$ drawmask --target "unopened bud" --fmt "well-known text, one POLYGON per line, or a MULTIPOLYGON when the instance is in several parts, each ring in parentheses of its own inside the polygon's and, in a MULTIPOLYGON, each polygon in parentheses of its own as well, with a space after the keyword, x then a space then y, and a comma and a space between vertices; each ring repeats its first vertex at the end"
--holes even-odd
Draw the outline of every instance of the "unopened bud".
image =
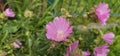
POLYGON ((33 12, 29 10, 27 10, 24 12, 24 16, 27 18, 29 18, 33 16, 33 12))
POLYGON ((88 15, 87 14, 83 14, 83 18, 86 18, 84 19, 88 18, 88 15))
POLYGON ((89 11, 90 14, 93 14, 95 12, 95 8, 91 8, 89 11))
POLYGON ((5 14, 4 13, 0 13, 0 19, 6 20, 5 14))

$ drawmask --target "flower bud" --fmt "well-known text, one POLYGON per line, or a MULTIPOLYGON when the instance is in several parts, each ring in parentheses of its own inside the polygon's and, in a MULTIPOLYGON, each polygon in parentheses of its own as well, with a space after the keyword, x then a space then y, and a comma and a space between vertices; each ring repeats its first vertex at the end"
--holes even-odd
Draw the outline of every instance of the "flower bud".
POLYGON ((24 15, 26 18, 31 18, 33 16, 33 12, 29 10, 25 10, 24 15))

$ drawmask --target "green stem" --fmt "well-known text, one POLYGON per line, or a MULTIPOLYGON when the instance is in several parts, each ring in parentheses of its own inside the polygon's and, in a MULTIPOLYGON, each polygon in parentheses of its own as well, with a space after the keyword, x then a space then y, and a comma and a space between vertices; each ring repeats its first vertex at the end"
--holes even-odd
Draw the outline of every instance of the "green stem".
POLYGON ((102 33, 101 29, 97 28, 97 29, 100 34, 102 40, 103 38, 103 31, 102 33))
POLYGON ((29 56, 32 56, 32 52, 31 47, 32 46, 31 42, 31 38, 28 38, 28 42, 29 50, 29 56))
POLYGON ((11 2, 7 2, 6 1, 5 6, 8 4, 16 3, 23 4, 21 2, 17 1, 13 1, 11 2))
POLYGON ((28 41, 28 45, 29 51, 29 56, 32 56, 32 48, 31 50, 32 45, 32 41, 30 37, 30 35, 27 36, 28 41))
POLYGON ((102 33, 101 29, 97 28, 98 32, 100 33, 100 37, 99 40, 98 45, 104 42, 102 42, 104 36, 103 31, 102 33))
POLYGON ((8 32, 9 31, 6 31, 4 36, 1 41, 1 46, 2 44, 5 40, 7 38, 8 32))

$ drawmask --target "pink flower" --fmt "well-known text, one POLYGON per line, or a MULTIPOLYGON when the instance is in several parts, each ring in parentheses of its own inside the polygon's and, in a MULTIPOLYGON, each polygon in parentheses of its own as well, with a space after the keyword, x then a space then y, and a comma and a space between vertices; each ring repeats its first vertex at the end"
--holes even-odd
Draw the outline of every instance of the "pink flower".
POLYGON ((49 22, 46 26, 46 31, 47 31, 46 35, 48 39, 53 40, 58 42, 66 40, 67 38, 70 34, 71 32, 72 34, 72 31, 73 27, 71 25, 71 28, 69 23, 65 18, 61 17, 57 17, 52 21, 54 22, 49 22))
POLYGON ((83 56, 90 56, 90 52, 88 51, 82 51, 83 56))
MULTIPOLYGON (((72 56, 73 51, 77 49, 79 42, 80 41, 77 41, 75 42, 71 45, 68 47, 67 46, 66 53, 64 56, 72 56)), ((77 56, 80 54, 74 54, 77 56)))
POLYGON ((75 56, 81 56, 79 54, 75 54, 75 56))
POLYGON ((105 44, 101 46, 100 46, 96 48, 95 48, 94 52, 94 56, 107 56, 107 55, 110 50, 107 48, 110 47, 106 44, 105 44))
POLYGON ((14 49, 15 48, 20 48, 22 44, 20 40, 15 40, 15 42, 13 42, 14 49))
POLYGON ((112 41, 115 36, 113 32, 109 32, 111 33, 104 34, 104 38, 103 38, 107 43, 112 44, 112 41))
POLYGON ((109 10, 108 4, 104 3, 100 3, 97 7, 95 11, 95 13, 97 16, 99 21, 102 25, 106 25, 106 22, 110 15, 110 8, 109 10))
POLYGON ((15 15, 13 11, 11 10, 13 9, 7 8, 5 11, 5 15, 8 17, 14 17, 15 15))

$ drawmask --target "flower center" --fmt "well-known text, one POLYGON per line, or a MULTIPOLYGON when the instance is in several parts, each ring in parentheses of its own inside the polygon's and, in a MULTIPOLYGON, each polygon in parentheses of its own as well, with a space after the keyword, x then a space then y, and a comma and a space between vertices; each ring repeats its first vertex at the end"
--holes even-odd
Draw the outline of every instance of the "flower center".
POLYGON ((57 31, 57 35, 56 33, 57 38, 63 38, 64 36, 64 32, 62 31, 57 31))

